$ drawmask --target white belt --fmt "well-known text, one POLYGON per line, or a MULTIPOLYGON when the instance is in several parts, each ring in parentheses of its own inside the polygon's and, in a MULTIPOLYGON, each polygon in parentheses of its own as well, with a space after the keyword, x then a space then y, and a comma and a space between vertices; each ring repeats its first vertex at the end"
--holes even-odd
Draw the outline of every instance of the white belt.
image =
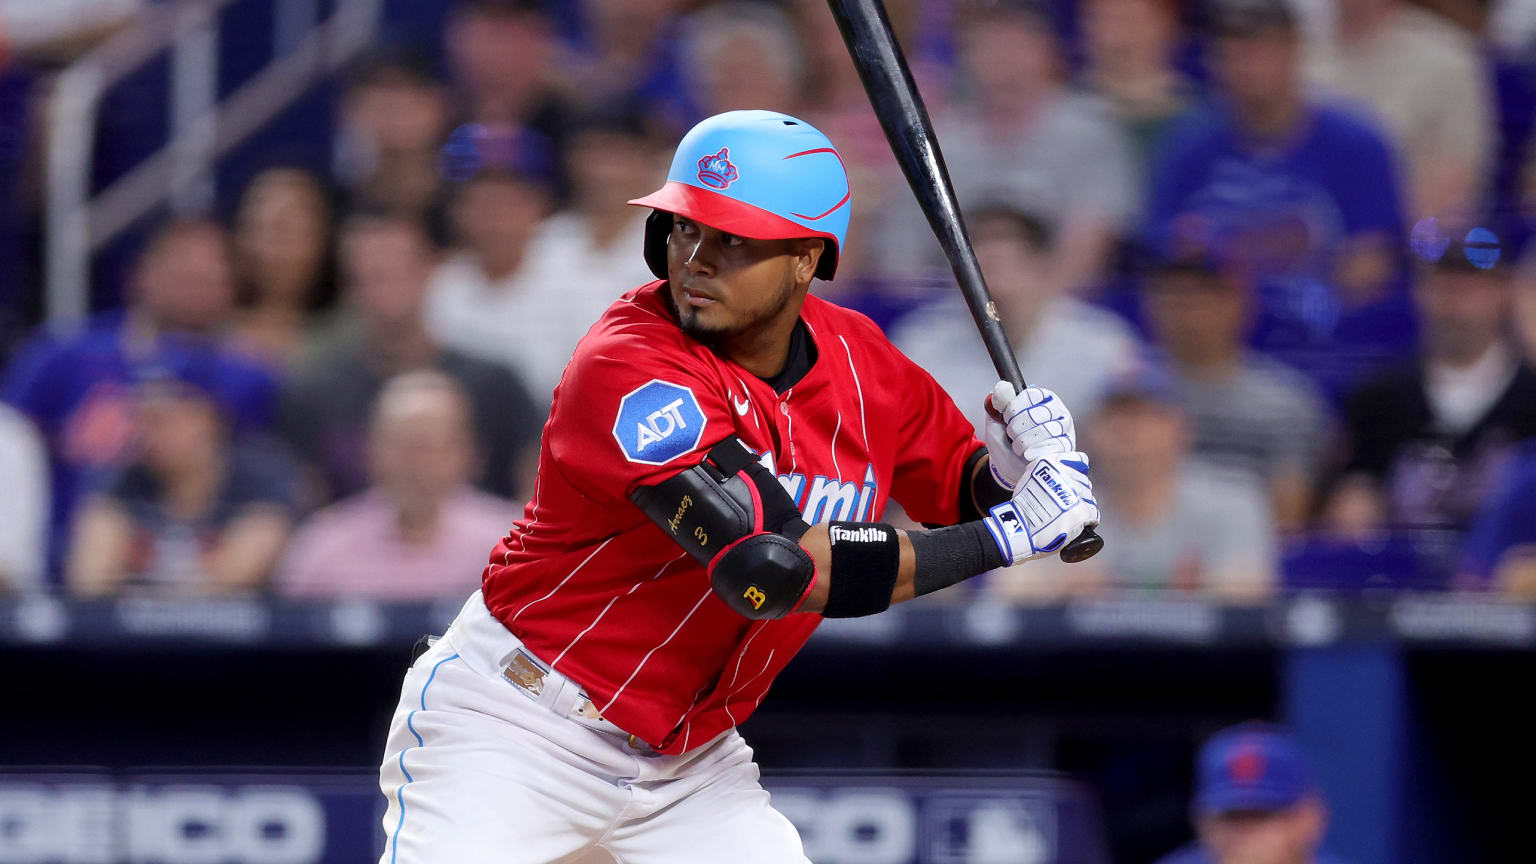
POLYGON ((573 681, 545 664, 524 647, 518 646, 506 661, 502 671, 502 677, 525 695, 557 714, 595 730, 623 737, 631 749, 647 754, 655 752, 648 744, 602 717, 597 707, 583 689, 573 681))
POLYGON ((640 755, 649 755, 655 752, 649 745, 603 717, 595 704, 579 685, 538 658, 500 621, 492 615, 486 606, 481 592, 476 591, 467 601, 448 633, 458 650, 470 652, 486 667, 500 670, 501 677, 525 696, 553 713, 597 731, 618 737, 640 755))

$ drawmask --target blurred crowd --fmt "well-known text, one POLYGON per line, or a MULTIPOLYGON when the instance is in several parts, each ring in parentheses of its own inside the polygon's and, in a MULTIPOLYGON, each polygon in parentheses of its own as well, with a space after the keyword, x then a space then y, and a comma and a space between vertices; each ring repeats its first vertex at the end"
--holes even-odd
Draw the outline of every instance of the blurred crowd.
MULTIPOLYGON (((977 589, 1031 603, 1078 595, 1170 591, 1254 602, 1286 589, 1452 589, 1536 594, 1536 255, 1521 254, 1536 219, 1536 152, 1528 141, 1536 95, 1536 9, 1518 0, 888 0, 887 5, 925 95, 995 301, 1030 382, 1059 391, 1075 413, 1105 517, 1106 553, 1074 568, 1039 562, 977 589)), ((465 593, 533 490, 540 428, 571 348, 615 297, 651 278, 640 255, 645 213, 624 204, 660 184, 677 137, 699 118, 734 108, 770 108, 808 119, 836 142, 854 183, 854 217, 836 280, 812 289, 871 316, 976 419, 994 374, 936 244, 900 175, 823 0, 455 0, 437 42, 384 45, 348 70, 335 102, 330 163, 269 166, 246 183, 228 221, 185 215, 159 226, 136 255, 116 303, 70 331, 38 328, 0 349, 0 591, 61 590, 74 594, 272 592, 282 596, 420 599, 465 593)), ((75 33, 32 0, 0 0, 0 128, 10 81, 132 19, 138 0, 68 0, 55 7, 102 26, 75 33)), ((28 145, 0 129, 0 194, 21 199, 35 183, 28 145)), ((0 225, 0 259, 36 237, 12 206, 0 225)), ((3 314, 36 307, 36 279, 0 299, 3 314)))

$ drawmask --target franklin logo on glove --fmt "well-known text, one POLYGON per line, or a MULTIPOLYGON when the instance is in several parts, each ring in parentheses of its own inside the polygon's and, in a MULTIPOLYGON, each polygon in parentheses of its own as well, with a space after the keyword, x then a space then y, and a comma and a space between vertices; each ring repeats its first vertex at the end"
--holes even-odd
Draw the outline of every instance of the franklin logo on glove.
POLYGON ((1063 486, 1057 479, 1051 469, 1050 462, 1041 462, 1032 475, 1048 489, 1055 493, 1063 508, 1070 508, 1078 503, 1078 497, 1063 486))

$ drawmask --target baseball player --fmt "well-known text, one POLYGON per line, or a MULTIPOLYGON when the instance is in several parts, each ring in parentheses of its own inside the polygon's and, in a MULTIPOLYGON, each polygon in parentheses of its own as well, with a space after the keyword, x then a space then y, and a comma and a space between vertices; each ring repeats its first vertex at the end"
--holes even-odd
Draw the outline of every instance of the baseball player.
POLYGON ((701 121, 680 143, 664 187, 630 203, 651 208, 643 256, 658 279, 620 297, 580 342, 552 399, 534 494, 523 517, 493 551, 480 591, 406 676, 380 775, 386 798, 384 864, 616 861, 631 864, 805 862, 799 837, 761 787, 751 751, 736 731, 823 617, 867 616, 989 570, 1051 554, 1100 519, 1068 411, 1052 392, 999 384, 987 398, 997 414, 978 441, 970 423, 928 374, 900 354, 869 319, 807 294, 812 278, 832 279, 849 220, 850 184, 831 141, 802 120, 768 111, 736 111, 701 121), (905 532, 879 520, 892 499, 916 520, 942 528, 905 532))

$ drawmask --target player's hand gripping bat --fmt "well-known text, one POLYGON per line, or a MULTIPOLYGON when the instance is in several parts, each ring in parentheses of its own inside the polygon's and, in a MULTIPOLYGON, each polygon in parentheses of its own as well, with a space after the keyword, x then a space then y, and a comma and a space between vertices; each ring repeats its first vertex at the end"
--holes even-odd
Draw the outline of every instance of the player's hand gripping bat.
MULTIPOLYGON (((904 57, 894 37, 881 0, 827 0, 890 145, 948 259, 1000 378, 1011 382, 1019 393, 1026 386, 1007 336, 1000 323, 962 219, 933 128, 904 57)), ((1060 551, 1062 561, 1073 563, 1085 560, 1101 550, 1105 541, 1090 527, 1060 551)))

